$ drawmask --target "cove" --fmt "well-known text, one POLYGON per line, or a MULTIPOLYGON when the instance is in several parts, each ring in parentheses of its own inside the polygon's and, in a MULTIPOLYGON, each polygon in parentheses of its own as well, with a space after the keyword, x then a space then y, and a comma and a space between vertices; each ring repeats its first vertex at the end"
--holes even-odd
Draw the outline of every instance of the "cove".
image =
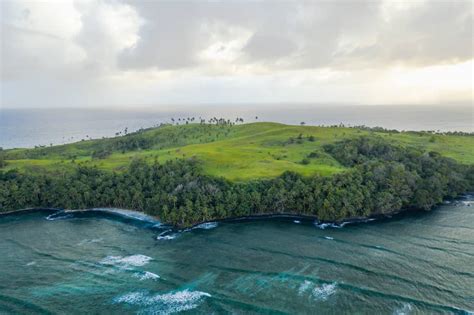
POLYGON ((469 195, 457 201, 438 207, 430 212, 406 212, 393 217, 363 224, 349 224, 341 228, 320 228, 305 220, 295 222, 291 219, 253 220, 235 223, 229 222, 209 223, 181 232, 166 233, 173 236, 156 239, 170 228, 149 220, 99 211, 54 217, 51 212, 31 211, 0 216, 0 313, 45 314, 57 313, 80 314, 86 308, 90 313, 139 314, 169 314, 185 311, 195 314, 222 313, 334 314, 359 312, 363 314, 442 313, 467 314, 473 311, 474 297, 474 229, 473 196, 469 195))

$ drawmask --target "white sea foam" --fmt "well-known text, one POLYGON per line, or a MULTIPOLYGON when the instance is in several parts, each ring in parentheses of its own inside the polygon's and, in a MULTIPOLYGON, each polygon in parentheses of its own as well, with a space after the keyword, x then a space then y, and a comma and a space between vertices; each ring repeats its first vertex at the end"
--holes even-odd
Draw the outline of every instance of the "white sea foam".
POLYGON ((130 210, 114 208, 94 208, 91 210, 105 212, 119 215, 125 217, 131 218, 133 219, 147 222, 152 223, 159 226, 161 224, 158 220, 151 216, 145 214, 141 212, 130 210))
POLYGON ((160 276, 154 273, 147 271, 143 271, 145 272, 139 272, 134 274, 135 277, 138 278, 143 281, 144 280, 157 280, 161 277, 160 276))
POLYGON ((313 289, 312 293, 315 299, 324 301, 326 300, 332 295, 336 292, 337 283, 333 283, 329 284, 324 284, 313 289))
POLYGON ((36 262, 34 261, 32 261, 28 263, 27 262, 26 266, 31 266, 36 264, 36 262))
POLYGON ((412 305, 408 303, 404 303, 401 307, 394 310, 393 315, 406 315, 411 313, 412 309, 412 305))
POLYGON ((211 297, 211 295, 205 292, 197 291, 191 291, 186 289, 181 291, 177 291, 161 294, 151 294, 148 292, 132 292, 118 297, 114 299, 114 303, 125 303, 127 304, 147 307, 143 310, 139 313, 154 314, 170 314, 193 309, 200 305, 206 297, 211 297))
POLYGON ((132 266, 136 267, 139 266, 143 266, 149 263, 152 259, 152 258, 144 255, 138 254, 137 255, 125 256, 127 257, 119 256, 108 256, 101 261, 100 263, 106 265, 112 265, 121 267, 126 268, 128 268, 132 266))
POLYGON ((329 236, 324 236, 325 239, 330 240, 334 240, 334 238, 329 236))
POLYGON ((313 284, 311 281, 305 280, 300 286, 298 290, 298 294, 301 295, 302 295, 307 291, 308 291, 313 284))
POLYGON ((175 233, 177 234, 173 234, 161 235, 157 236, 157 240, 171 240, 176 238, 179 234, 175 233))
POLYGON ((50 221, 63 220, 68 219, 73 217, 73 215, 71 214, 58 213, 54 213, 52 214, 47 216, 46 219, 50 221))
POLYGON ((319 223, 317 220, 316 222, 315 220, 314 225, 317 227, 321 229, 325 229, 327 227, 331 225, 328 223, 319 223))
POLYGON ((294 220, 293 222, 297 224, 300 224, 302 222, 299 220, 294 220))
POLYGON ((341 228, 350 223, 350 222, 332 223, 322 223, 317 220, 315 220, 313 224, 318 228, 323 229, 325 229, 329 227, 332 228, 341 228))
POLYGON ((198 225, 193 228, 194 229, 206 229, 206 230, 215 228, 219 225, 218 224, 217 222, 207 222, 198 225))

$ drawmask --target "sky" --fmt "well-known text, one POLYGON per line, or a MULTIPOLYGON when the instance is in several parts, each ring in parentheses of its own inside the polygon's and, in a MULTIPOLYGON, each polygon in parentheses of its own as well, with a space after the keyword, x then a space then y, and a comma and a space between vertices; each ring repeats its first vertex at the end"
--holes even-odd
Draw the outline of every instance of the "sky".
POLYGON ((223 106, 295 103, 318 104, 440 104, 446 106, 454 103, 473 104, 473 25, 474 1, 209 1, 183 1, 79 0, 43 1, 1 0, 1 74, 0 107, 6 108, 79 107, 112 107, 116 108, 143 107, 163 108, 182 105, 215 104, 223 106))

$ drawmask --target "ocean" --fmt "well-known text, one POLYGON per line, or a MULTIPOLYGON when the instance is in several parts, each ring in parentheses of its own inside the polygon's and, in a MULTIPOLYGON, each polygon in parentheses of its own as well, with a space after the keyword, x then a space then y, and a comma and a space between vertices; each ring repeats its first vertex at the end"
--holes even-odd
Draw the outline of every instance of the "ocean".
POLYGON ((172 314, 186 311, 191 314, 472 314, 474 307, 474 196, 470 195, 427 212, 409 212, 389 218, 356 224, 348 224, 340 228, 316 225, 311 221, 289 219, 247 221, 235 223, 210 223, 182 232, 170 232, 167 227, 143 217, 124 217, 124 210, 115 215, 97 211, 54 216, 47 212, 19 213, 0 216, 0 314, 172 314))
POLYGON ((79 141, 82 139, 110 137, 127 128, 129 132, 143 128, 153 127, 162 123, 171 122, 171 118, 200 117, 208 119, 212 117, 224 118, 233 120, 237 117, 243 117, 245 122, 270 121, 292 124, 299 124, 304 121, 307 125, 337 125, 335 124, 378 126, 390 129, 407 130, 430 130, 474 132, 473 107, 468 105, 460 106, 418 105, 388 106, 347 106, 341 105, 312 107, 294 104, 272 106, 238 106, 234 105, 210 106, 196 106, 189 110, 175 109, 170 108, 166 110, 150 109, 129 109, 125 110, 109 109, 0 109, 0 147, 4 148, 31 147, 38 145, 54 145, 79 141))

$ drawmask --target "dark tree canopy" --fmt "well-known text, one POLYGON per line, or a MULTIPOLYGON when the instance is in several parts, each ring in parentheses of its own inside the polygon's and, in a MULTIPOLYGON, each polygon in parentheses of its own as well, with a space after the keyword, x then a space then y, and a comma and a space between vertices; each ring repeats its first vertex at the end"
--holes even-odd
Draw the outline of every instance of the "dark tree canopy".
MULTIPOLYGON (((237 183, 201 174, 199 161, 192 159, 150 164, 138 159, 132 161, 127 169, 119 173, 102 171, 92 167, 77 166, 75 170, 62 176, 24 174, 15 170, 0 173, 0 212, 31 207, 51 207, 75 209, 97 207, 114 207, 134 209, 158 216, 164 221, 180 226, 187 226, 203 221, 250 215, 284 213, 315 216, 322 220, 336 220, 390 213, 404 209, 415 208, 428 210, 446 198, 452 198, 474 188, 474 167, 457 163, 434 152, 422 152, 412 149, 394 146, 382 139, 362 137, 325 146, 325 150, 343 165, 350 167, 346 172, 329 177, 314 176, 306 177, 288 171, 277 178, 237 183)), ((130 138, 124 143, 117 142, 116 146, 147 146, 130 138)), ((97 159, 108 152, 98 152, 97 159)))

